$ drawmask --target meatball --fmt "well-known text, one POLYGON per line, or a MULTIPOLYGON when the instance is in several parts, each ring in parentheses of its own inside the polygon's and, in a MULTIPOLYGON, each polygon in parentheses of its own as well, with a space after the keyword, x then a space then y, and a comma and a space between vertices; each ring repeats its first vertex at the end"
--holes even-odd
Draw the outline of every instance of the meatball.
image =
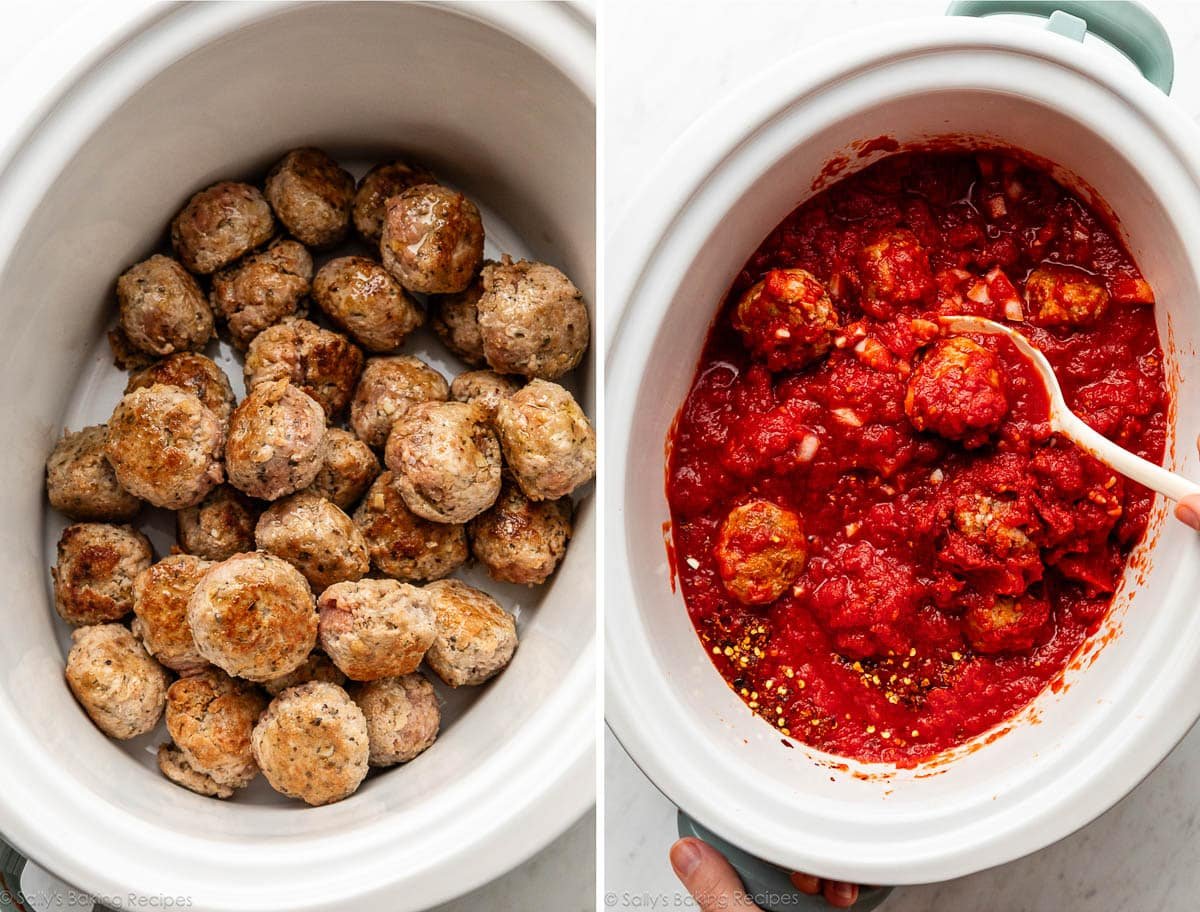
POLYGON ((280 220, 291 234, 303 244, 314 247, 326 247, 340 242, 348 231, 355 192, 354 178, 324 152, 314 148, 301 148, 290 152, 270 170, 266 179, 265 195, 280 220))
POLYGON ((1025 297, 1028 308, 1028 319, 1035 325, 1045 327, 1075 327, 1095 324, 1106 314, 1110 301, 1110 295, 1099 278, 1079 268, 1055 264, 1045 264, 1030 272, 1025 284, 1025 297))
POLYGON ((267 681, 293 671, 306 659, 316 642, 317 618, 312 594, 305 579, 292 565, 277 557, 262 553, 246 553, 237 555, 212 567, 200 581, 189 600, 187 616, 198 651, 206 659, 232 675, 259 682, 267 681))
POLYGON ((263 683, 263 687, 272 698, 285 690, 312 681, 320 681, 342 686, 346 683, 347 678, 325 654, 314 650, 301 665, 291 672, 263 683))
POLYGON ((349 510, 357 503, 380 472, 380 463, 371 448, 348 431, 338 428, 329 428, 326 437, 326 453, 321 469, 308 490, 325 497, 343 510, 349 510))
POLYGON ((429 402, 414 406, 393 426, 385 452, 385 464, 395 475, 395 482, 408 508, 417 515, 435 522, 452 523, 466 522, 492 505, 499 494, 501 475, 501 450, 495 434, 478 406, 455 402, 429 402))
POLYGON ((986 494, 977 493, 958 499, 952 517, 955 528, 962 534, 1000 556, 1009 556, 1037 551, 1037 547, 1021 527, 1013 522, 1014 507, 1012 503, 986 494))
POLYGON ((813 275, 802 269, 773 269, 759 282, 745 292, 738 301, 733 317, 733 326, 740 333, 746 348, 772 371, 800 369, 830 352, 839 327, 837 314, 825 288, 813 275))
POLYGON ((276 325, 263 331, 251 342, 244 364, 245 381, 248 391, 264 381, 286 380, 317 401, 331 420, 340 414, 350 401, 362 372, 364 360, 361 350, 342 335, 326 330, 307 320, 295 320, 276 325))
POLYGON ((489 420, 493 420, 500 401, 509 397, 521 388, 521 384, 511 377, 498 374, 492 371, 482 370, 466 372, 458 375, 450 385, 450 397, 456 401, 476 404, 483 409, 489 420))
POLYGON ((272 243, 267 249, 250 255, 214 275, 212 280, 211 301, 214 312, 225 319, 235 346, 244 351, 257 334, 299 312, 304 299, 308 296, 313 275, 313 261, 307 250, 297 241, 280 239, 272 243))
POLYGON ((137 389, 123 397, 108 421, 105 454, 121 487, 156 506, 168 509, 178 509, 198 504, 209 491, 225 479, 220 458, 225 435, 222 422, 197 396, 179 387, 158 384, 145 388, 137 389))
POLYGON ((201 354, 186 352, 169 356, 138 371, 131 376, 125 388, 126 393, 160 384, 177 387, 196 396, 217 418, 222 425, 226 425, 234 407, 235 397, 228 378, 222 369, 212 360, 201 354))
POLYGON ((956 336, 936 341, 908 378, 904 407, 912 425, 919 431, 931 431, 949 439, 960 440, 969 448, 982 445, 1003 420, 1010 409, 996 354, 967 337, 956 336))
POLYGON ((133 633, 141 640, 147 651, 166 667, 185 675, 203 668, 208 664, 196 647, 187 619, 188 602, 197 585, 213 564, 209 561, 188 554, 175 554, 167 557, 138 574, 133 585, 133 610, 136 616, 132 626, 133 633))
MULTIPOLYGON (((483 293, 482 273, 477 273, 464 291, 442 295, 432 295, 428 298, 430 325, 444 345, 454 354, 472 367, 482 367, 486 365, 482 338, 479 326, 477 304, 483 293)), ((491 261, 484 260, 483 266, 494 265, 491 261)))
POLYGON ((51 506, 74 520, 93 521, 125 521, 133 519, 140 511, 141 501, 120 486, 111 465, 104 456, 104 448, 107 437, 107 426, 102 424, 87 427, 78 432, 64 432, 47 461, 47 492, 51 506))
POLYGON ((377 164, 359 181, 355 195, 353 207, 353 221, 356 229, 363 239, 373 245, 378 245, 382 234, 386 201, 413 186, 436 183, 434 176, 423 168, 396 160, 377 164))
POLYGON ((434 580, 447 576, 464 563, 468 556, 466 531, 464 525, 432 522, 413 513, 407 507, 391 472, 384 472, 374 483, 354 514, 354 520, 366 540, 373 566, 384 575, 405 581, 434 580))
POLYGON ((148 732, 156 726, 163 711, 168 680, 167 674, 126 627, 118 624, 102 624, 82 627, 72 633, 73 644, 66 661, 66 680, 74 696, 98 728, 110 737, 126 740, 148 732))
POLYGON ((324 410, 316 400, 285 380, 260 382, 236 408, 231 418, 229 436, 225 451, 226 467, 230 483, 250 496, 266 500, 273 500, 308 486, 320 471, 325 455, 326 420, 324 410))
POLYGON ((496 503, 488 510, 471 521, 468 527, 472 555, 486 568, 494 580, 527 585, 541 584, 552 574, 564 556, 572 531, 572 505, 569 498, 534 502, 527 498, 512 480, 506 480, 496 503))
POLYGON ((751 605, 768 604, 783 595, 798 578, 807 561, 807 544, 800 517, 795 513, 764 500, 754 500, 735 507, 726 517, 720 529, 714 551, 719 575, 726 590, 740 602, 751 605))
POLYGON ((436 184, 422 184, 410 188, 386 201, 384 222, 381 235, 381 252, 383 265, 406 290, 424 293, 453 293, 465 290, 483 260, 484 231, 478 208, 462 194, 436 184))
POLYGON ((517 646, 517 633, 514 618, 488 595, 457 580, 441 580, 427 585, 424 590, 431 595, 436 618, 437 634, 426 655, 426 662, 447 685, 454 687, 482 684, 505 668, 511 659, 517 646))
POLYGON ((223 799, 233 797, 234 789, 220 784, 211 777, 191 767, 185 758, 182 751, 169 742, 160 745, 157 751, 157 760, 160 771, 170 781, 182 787, 201 795, 223 799))
POLYGON ((424 316, 414 301, 388 271, 372 260, 358 256, 347 256, 331 260, 320 269, 313 282, 313 299, 330 320, 370 352, 385 352, 397 348, 409 334, 423 323, 424 316))
POLYGON ((219 785, 234 789, 245 788, 258 773, 251 746, 251 735, 254 727, 267 705, 266 699, 251 685, 243 681, 237 681, 218 669, 211 668, 176 681, 169 687, 166 697, 166 727, 188 767, 210 778, 219 785))
POLYGON ((236 260, 249 251, 267 242, 274 235, 275 225, 270 206, 257 188, 244 183, 220 182, 195 194, 171 223, 171 240, 175 253, 190 272, 207 275, 236 260))
POLYGON ((360 531, 350 518, 334 504, 317 494, 307 491, 301 491, 276 501, 260 516, 255 533, 258 547, 287 561, 298 569, 315 589, 319 590, 338 582, 360 579, 369 569, 369 557, 366 543, 360 531))
POLYGON ((96 523, 80 523, 66 527, 58 541, 56 565, 51 569, 56 609, 63 620, 72 625, 89 625, 118 620, 134 609, 134 581, 141 572, 150 566, 153 556, 151 544, 145 536, 131 527, 96 523))
POLYGON ((556 384, 535 379, 510 397, 501 401, 496 411, 495 424, 506 461, 525 495, 533 500, 553 500, 568 494, 594 477, 596 466, 596 436, 591 424, 569 391, 556 384))
POLYGON ((353 697, 366 717, 369 739, 369 761, 371 766, 384 767, 410 761, 430 747, 436 739, 440 724, 440 710, 433 686, 423 675, 416 673, 379 679, 362 685, 353 697))
POLYGON ((588 345, 590 332, 589 317, 578 288, 559 270, 546 264, 522 260, 514 263, 505 256, 503 263, 486 266, 482 272, 483 293, 477 302, 478 322, 486 361, 495 371, 551 380, 561 377, 579 364, 588 345))
POLYGON ((178 544, 182 551, 212 561, 221 561, 241 552, 253 550, 256 511, 250 500, 230 485, 222 485, 213 489, 200 504, 178 511, 176 515, 176 528, 178 544))
POLYGON ((163 356, 177 352, 201 350, 214 333, 212 312, 203 293, 192 276, 174 259, 159 254, 130 268, 117 280, 120 325, 130 343, 140 350, 156 356, 163 356))
POLYGON ((384 447, 393 424, 415 404, 430 401, 445 401, 449 394, 449 387, 442 375, 415 357, 409 355, 368 359, 351 405, 351 425, 358 438, 373 447, 384 447))
POLYGON ((878 319, 885 320, 893 316, 898 306, 921 300, 932 293, 934 286, 928 255, 917 237, 909 230, 895 229, 881 235, 860 250, 858 257, 858 266, 861 285, 861 306, 866 313, 878 319))
POLYGON ((355 582, 338 583, 325 590, 318 600, 320 619, 319 635, 322 648, 343 673, 353 680, 368 681, 390 676, 407 674, 416 670, 435 637, 435 617, 430 595, 423 589, 393 580, 366 579, 355 582))
POLYGON ((976 652, 987 654, 1028 651, 1038 643, 1050 617, 1049 604, 1043 596, 1029 592, 1017 597, 997 595, 990 605, 975 605, 968 608, 963 619, 963 629, 969 643, 976 652))
POLYGON ((271 786, 286 796, 300 799, 314 807, 345 799, 356 790, 368 772, 369 738, 365 715, 343 689, 333 684, 315 681, 287 689, 274 699, 253 730, 252 743, 254 758, 271 786))

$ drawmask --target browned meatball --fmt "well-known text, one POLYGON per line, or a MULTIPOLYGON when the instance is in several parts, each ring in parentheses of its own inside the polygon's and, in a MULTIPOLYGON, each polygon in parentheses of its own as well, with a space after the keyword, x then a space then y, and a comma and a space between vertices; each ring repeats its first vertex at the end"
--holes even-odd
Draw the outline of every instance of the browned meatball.
POLYGON ((423 323, 424 316, 414 301, 394 278, 379 264, 365 257, 347 256, 328 261, 318 272, 313 282, 313 297, 317 304, 333 323, 371 352, 385 352, 397 348, 409 334, 423 323))
POLYGON ((251 735, 254 727, 267 705, 267 700, 251 685, 243 681, 237 681, 218 669, 210 668, 176 681, 166 692, 166 726, 175 744, 190 768, 209 777, 218 784, 233 789, 245 788, 259 772, 251 746, 251 735))
POLYGON ((409 356, 369 358, 351 404, 351 424, 358 438, 373 447, 383 447, 393 424, 415 404, 430 401, 445 401, 449 394, 449 387, 442 375, 415 357, 409 356))
POLYGON ((157 506, 169 509, 179 509, 199 503, 211 489, 225 480, 220 459, 225 437, 222 422, 193 394, 179 387, 158 384, 125 394, 108 422, 105 454, 122 488, 157 506))
POLYGON ((194 273, 209 274, 234 261, 247 252, 267 242, 274 235, 275 225, 270 206, 257 188, 244 183, 220 182, 195 194, 171 223, 171 241, 176 254, 187 269, 194 273))
POLYGON ((278 239, 265 250, 251 254, 213 276, 211 294, 212 307, 217 314, 226 320, 233 343, 243 351, 257 334, 297 313, 309 293, 314 269, 311 256, 301 243, 291 240, 278 239))
POLYGON ((727 591, 744 604, 767 604, 778 598, 791 587, 802 571, 807 560, 807 542, 800 517, 791 511, 765 500, 754 500, 731 509, 721 527, 715 551, 719 575, 727 591))
POLYGON ((380 472, 379 460, 369 446, 347 431, 339 428, 330 428, 327 432, 326 454, 321 469, 308 490, 324 496, 343 510, 349 510, 357 503, 380 472))
POLYGON ((104 456, 104 448, 107 437, 107 425, 94 425, 74 433, 67 431, 58 442, 47 461, 47 492, 51 506, 74 520, 109 521, 126 521, 136 516, 141 507, 141 501, 120 486, 110 464, 104 456))
MULTIPOLYGON (((477 273, 462 292, 440 295, 431 295, 428 300, 429 305, 430 325, 444 345, 454 354, 472 367, 484 367, 486 362, 478 320, 477 304, 483 293, 482 273, 477 273)), ((483 266, 495 265, 491 261, 484 260, 483 266)))
POLYGON ((351 679, 361 681, 411 673, 419 666, 435 635, 435 619, 430 597, 425 590, 393 580, 364 579, 359 581, 338 583, 325 590, 318 600, 320 619, 319 632, 321 647, 337 666, 351 679))
POLYGON ((499 493, 501 476, 501 454, 499 444, 482 410, 477 406, 456 402, 428 402, 414 406, 394 425, 386 446, 385 464, 396 475, 395 482, 410 511, 435 522, 454 523, 466 522, 492 505, 499 493))
POLYGON ((362 534, 349 517, 334 504, 317 494, 307 491, 301 491, 274 502, 260 517, 255 534, 258 547, 286 560, 300 571, 317 591, 339 582, 359 579, 370 569, 367 546, 362 534))
POLYGON ((251 501, 230 485, 222 485, 213 489, 200 504, 178 511, 176 515, 176 530, 179 547, 185 552, 212 561, 221 561, 241 552, 254 550, 254 529, 257 519, 256 510, 251 501))
POLYGON ((802 269, 776 269, 768 272, 764 278, 745 292, 738 301, 733 318, 734 328, 740 333, 747 348, 771 370, 798 369, 828 353, 832 346, 838 327, 837 314, 825 288, 813 275, 802 269))
POLYGON ((924 298, 933 291, 934 285, 927 251, 912 232, 904 229, 894 229, 879 236, 859 252, 858 267, 861 283, 861 306, 869 315, 882 320, 890 319, 897 307, 924 298))
POLYGON ((908 379, 905 400, 905 410, 913 426, 920 431, 928 430, 948 438, 962 441, 968 447, 980 446, 1002 422, 1010 408, 997 356, 990 350, 966 337, 956 336, 937 341, 927 352, 908 379))
POLYGON ((385 214, 385 205, 387 200, 416 185, 437 183, 435 177, 425 169, 397 160, 377 164, 359 181, 355 195, 353 210, 353 219, 355 227, 362 238, 372 245, 379 245, 385 214))
POLYGON ((225 425, 234 407, 235 397, 228 378, 217 364, 202 354, 187 352, 173 355, 156 362, 130 376, 124 393, 160 384, 177 387, 193 394, 225 425))
POLYGON ((437 634, 426 655, 427 663, 445 683, 453 687, 479 685, 504 669, 511 659, 517 646, 517 633, 514 618, 488 595, 457 580, 441 580, 427 585, 424 590, 431 595, 436 618, 437 634))
POLYGON ((134 609, 134 579, 154 560, 149 539, 131 527, 94 523, 80 523, 66 527, 59 539, 56 564, 52 569, 56 610, 63 620, 73 625, 88 625, 118 620, 134 609))
POLYGON ((579 289, 559 270, 546 264, 522 260, 514 263, 506 256, 502 263, 487 266, 482 270, 483 293, 477 304, 478 320, 485 358, 494 371, 552 380, 559 378, 579 364, 588 345, 590 333, 589 317, 579 289))
POLYGON ((592 426, 570 392, 556 384, 540 380, 535 380, 497 405, 495 425, 506 461, 525 495, 533 500, 550 500, 565 496, 593 478, 596 466, 596 437, 592 426))
POLYGON ((373 484, 354 515, 354 521, 362 532, 367 543, 373 566, 384 575, 406 581, 434 580, 447 576, 464 563, 468 557, 467 536, 463 525, 432 522, 413 513, 407 508, 392 472, 384 472, 373 484))
POLYGON ((137 348, 152 355, 163 356, 177 352, 201 350, 213 335, 213 314, 203 293, 192 276, 174 259, 159 254, 132 267, 118 278, 117 289, 121 327, 129 341, 137 348))
POLYGON ((307 320, 294 320, 265 329, 251 342, 244 364, 245 381, 248 391, 264 381, 286 380, 320 403, 330 420, 340 414, 350 401, 362 372, 364 360, 362 352, 342 335, 323 329, 307 320))
POLYGON ((384 678, 363 684, 354 695, 355 701, 363 711, 367 724, 370 748, 369 761, 371 766, 384 767, 410 761, 434 744, 440 725, 440 711, 434 688, 423 675, 415 674, 384 678))
POLYGON ((483 260, 484 230, 479 212, 475 205, 462 194, 436 184, 423 184, 408 189, 399 195, 388 199, 381 239, 382 264, 405 289, 423 293, 453 293, 465 290, 483 260))
POLYGON ((150 654, 166 667, 183 674, 205 668, 208 664, 196 647, 187 619, 187 606, 192 593, 202 578, 212 566, 211 562, 191 555, 179 554, 169 556, 139 573, 134 582, 133 593, 133 609, 136 615, 132 628, 150 654))
POLYGON ((1099 277, 1075 267, 1055 264, 1044 264, 1031 272, 1026 280, 1025 297, 1029 309, 1028 318, 1034 325, 1046 327, 1073 327, 1093 325, 1101 319, 1107 311, 1110 301, 1109 294, 1099 277))
POLYGON ((305 578, 286 561, 265 553, 247 553, 237 555, 212 567, 195 588, 188 604, 188 620, 200 655, 230 674, 257 682, 267 681, 293 671, 307 658, 316 642, 317 618, 313 597, 305 578))
POLYGON ((265 194, 278 217, 292 235, 306 245, 316 247, 330 246, 342 240, 348 231, 355 190, 354 178, 324 152, 314 148, 301 148, 290 152, 272 168, 266 179, 265 194))
POLYGON ((513 378, 485 370, 461 373, 455 378, 450 387, 450 395, 453 400, 474 404, 482 408, 489 421, 493 419, 500 402, 509 397, 521 388, 521 384, 513 378))
POLYGON ((231 798, 236 790, 218 783, 211 777, 191 767, 180 749, 168 742, 160 745, 157 751, 157 760, 160 771, 170 781, 182 787, 201 795, 223 799, 231 798))
POLYGON ((154 729, 163 711, 167 684, 167 673, 147 652, 128 629, 118 623, 80 627, 73 634, 73 643, 66 662, 66 680, 74 696, 100 730, 111 737, 125 741, 154 729))
POLYGON ((493 578, 499 581, 528 585, 541 584, 552 574, 565 554, 572 531, 572 505, 569 498, 536 502, 527 498, 515 483, 506 480, 496 503, 488 510, 471 521, 468 527, 472 555, 485 567, 493 578))
POLYGON ((964 631, 972 649, 979 653, 1023 652, 1032 648, 1040 641, 1050 618, 1050 605, 1043 595, 1028 592, 1018 597, 997 595, 990 606, 971 606, 964 615, 964 631))
POLYGON ((347 678, 323 652, 313 651, 301 665, 288 674, 263 682, 262 686, 270 696, 274 697, 286 689, 313 681, 327 682, 339 686, 345 685, 347 678))
POLYGON ((357 789, 369 770, 369 738, 365 716, 342 688, 332 684, 313 681, 284 691, 272 701, 253 731, 252 742, 254 757, 267 780, 275 790, 287 796, 300 799, 315 807, 345 799, 357 789))
POLYGON ((236 408, 231 418, 229 436, 225 451, 226 467, 230 483, 251 496, 266 500, 273 500, 308 486, 319 472, 325 455, 326 414, 317 401, 284 379, 259 383, 236 408))

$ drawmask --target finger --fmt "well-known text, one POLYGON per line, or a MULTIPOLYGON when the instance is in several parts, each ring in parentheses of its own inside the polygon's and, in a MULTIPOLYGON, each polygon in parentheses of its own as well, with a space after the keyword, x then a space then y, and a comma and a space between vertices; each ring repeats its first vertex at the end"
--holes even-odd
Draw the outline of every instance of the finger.
POLYGON ((727 912, 731 910, 754 910, 758 908, 746 897, 742 883, 734 870, 720 853, 700 840, 688 837, 675 842, 670 851, 670 860, 677 876, 697 903, 701 912, 727 912))
POLYGON ((826 901, 835 908, 844 909, 849 908, 856 903, 859 893, 859 887, 854 884, 832 881, 825 881, 823 891, 826 901))
POLYGON ((790 876, 791 883, 797 890, 808 895, 815 895, 821 892, 821 879, 813 875, 797 872, 793 872, 790 876))
POLYGON ((1200 531, 1200 495, 1188 495, 1180 500, 1175 507, 1175 515, 1177 519, 1195 530, 1200 531))

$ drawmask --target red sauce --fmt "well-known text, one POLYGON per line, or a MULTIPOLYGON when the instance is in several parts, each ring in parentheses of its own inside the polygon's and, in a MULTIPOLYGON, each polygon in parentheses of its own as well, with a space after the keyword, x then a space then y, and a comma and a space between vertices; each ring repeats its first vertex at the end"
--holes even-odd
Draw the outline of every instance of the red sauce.
POLYGON ((1031 367, 1000 337, 971 337, 997 357, 1009 410, 998 427, 967 441, 916 430, 905 411, 906 384, 935 332, 938 313, 972 313, 995 319, 1026 318, 1025 283, 1032 271, 1049 264, 1104 287, 1112 301, 1103 319, 1079 326, 1018 326, 1051 360, 1070 406, 1098 431, 1145 457, 1161 463, 1169 398, 1149 288, 1125 247, 1087 205, 1039 169, 997 152, 896 154, 834 184, 791 213, 745 264, 718 315, 669 442, 668 492, 679 581, 694 627, 718 670, 749 706, 785 736, 844 757, 909 765, 971 739, 1011 717, 1056 680, 1107 614, 1130 552, 1145 534, 1152 495, 1048 432, 1046 395, 1031 367), (812 272, 828 290, 840 329, 831 349, 804 366, 782 368, 750 353, 731 316, 740 297, 775 268, 812 272), (786 592, 768 604, 746 604, 731 595, 715 552, 722 524, 735 508, 754 500, 767 500, 802 517, 808 560, 786 592), (899 275, 902 301, 883 307, 867 297, 863 248, 895 228, 911 232, 928 258, 930 272, 899 275), (974 619, 1010 604, 1033 605, 1012 636, 982 636, 974 619), (973 520, 970 505, 998 503, 1006 513, 973 520))

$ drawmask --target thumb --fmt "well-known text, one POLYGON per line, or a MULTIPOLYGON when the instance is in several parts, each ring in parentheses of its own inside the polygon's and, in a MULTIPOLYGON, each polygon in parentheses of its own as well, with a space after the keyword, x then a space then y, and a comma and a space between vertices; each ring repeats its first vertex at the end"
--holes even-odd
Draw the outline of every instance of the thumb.
POLYGON ((721 854, 700 840, 688 837, 675 842, 670 851, 671 864, 680 880, 697 903, 701 912, 728 912, 732 910, 759 910, 746 895, 743 886, 736 872, 721 854))
POLYGON ((1178 502, 1175 509, 1175 517, 1196 531, 1200 531, 1200 495, 1188 495, 1178 502))

